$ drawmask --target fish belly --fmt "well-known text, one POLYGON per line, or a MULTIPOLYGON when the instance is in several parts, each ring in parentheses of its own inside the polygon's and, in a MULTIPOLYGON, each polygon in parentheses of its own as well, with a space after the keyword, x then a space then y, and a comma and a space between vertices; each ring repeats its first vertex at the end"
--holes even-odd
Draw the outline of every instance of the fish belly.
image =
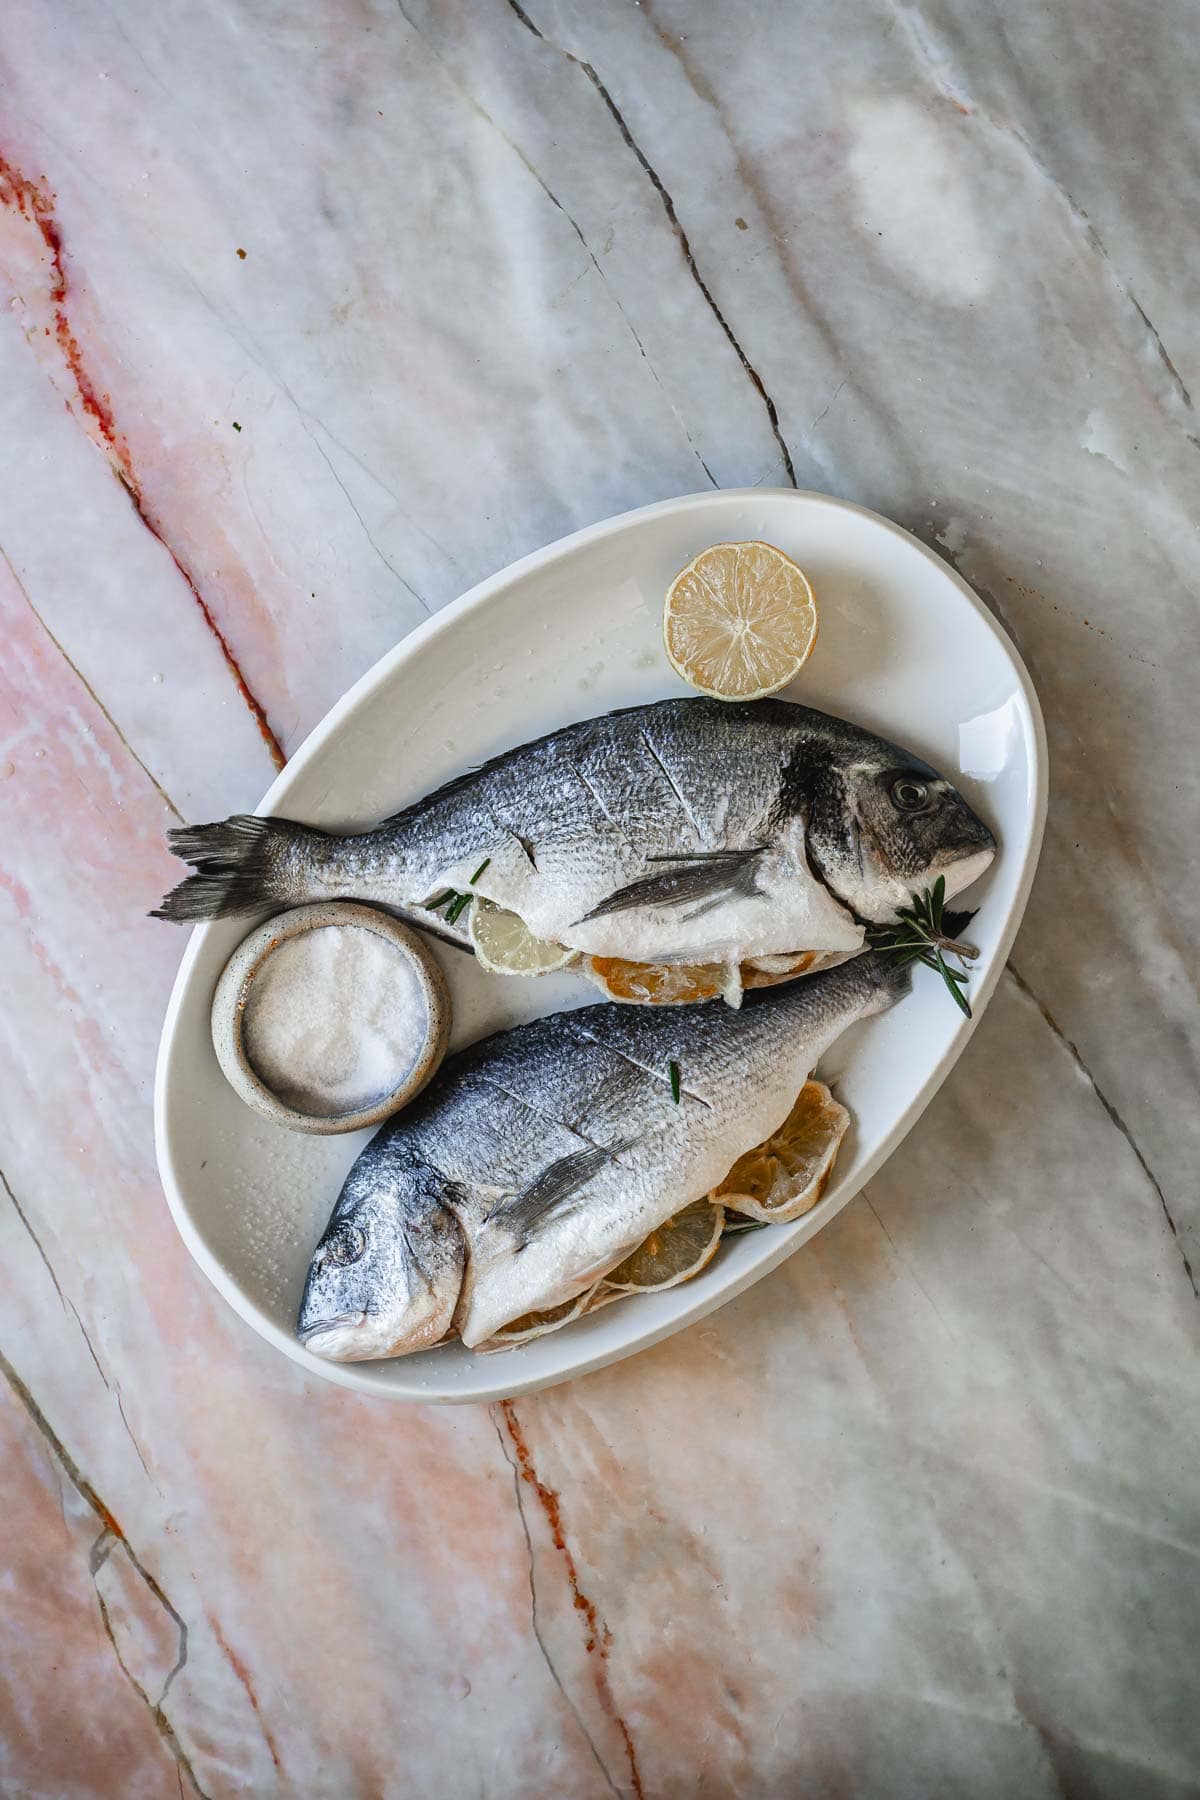
POLYGON ((745 1063, 736 1070, 725 1061, 710 1070, 681 1051, 687 1088, 678 1107, 668 1099, 646 1107, 629 1126, 640 1138, 589 1184, 577 1207, 548 1223, 518 1247, 504 1230, 484 1223, 471 1233, 467 1270, 455 1321, 468 1349, 488 1340, 506 1324, 530 1311, 550 1308, 573 1298, 619 1262, 665 1220, 716 1188, 738 1157, 769 1137, 783 1122, 831 1034, 798 1034, 789 1041, 782 1030, 773 1046, 766 1039, 751 1047, 745 1063))

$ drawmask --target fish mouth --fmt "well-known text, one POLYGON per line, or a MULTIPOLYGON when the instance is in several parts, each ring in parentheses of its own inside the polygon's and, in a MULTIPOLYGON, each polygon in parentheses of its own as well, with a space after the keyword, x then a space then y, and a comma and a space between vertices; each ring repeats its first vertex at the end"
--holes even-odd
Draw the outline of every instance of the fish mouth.
POLYGON ((951 854, 961 858, 985 854, 994 855, 998 847, 997 837, 980 815, 963 802, 964 829, 956 835, 958 841, 954 844, 951 854))
POLYGON ((953 854, 935 866, 945 879, 947 897, 954 897, 966 890, 988 870, 996 855, 997 846, 993 838, 990 843, 966 854, 959 852, 953 854))
POLYGON ((358 1353, 359 1334, 368 1317, 366 1311, 356 1310, 303 1324, 298 1329, 297 1335, 306 1349, 327 1360, 339 1361, 354 1360, 358 1353))

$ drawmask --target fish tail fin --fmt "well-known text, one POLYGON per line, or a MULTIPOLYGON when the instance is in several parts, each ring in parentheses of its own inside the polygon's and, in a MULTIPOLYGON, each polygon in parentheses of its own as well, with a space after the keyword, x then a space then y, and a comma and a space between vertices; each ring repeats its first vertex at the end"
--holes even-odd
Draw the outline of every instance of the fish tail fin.
POLYGON ((180 923, 193 923, 257 911, 265 907, 297 904, 318 895, 311 878, 319 863, 318 849, 329 840, 327 834, 288 820, 239 814, 213 824, 180 827, 167 833, 171 850, 195 870, 168 893, 150 916, 180 923))
POLYGON ((830 996, 837 996, 840 1003, 867 1016, 887 1009, 909 993, 912 985, 912 965, 896 955, 876 949, 867 949, 835 967, 809 977, 807 982, 823 985, 830 996))
POLYGON ((911 991, 913 975, 912 964, 893 954, 872 949, 853 959, 853 966, 858 967, 863 977, 871 986, 886 997, 886 1005, 900 999, 911 991))

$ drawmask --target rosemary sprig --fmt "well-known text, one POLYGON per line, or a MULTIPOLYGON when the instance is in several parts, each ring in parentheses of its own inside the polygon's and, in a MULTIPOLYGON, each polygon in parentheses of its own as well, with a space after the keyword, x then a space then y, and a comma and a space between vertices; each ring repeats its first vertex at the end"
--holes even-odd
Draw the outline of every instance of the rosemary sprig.
POLYGON ((454 925, 474 897, 471 893, 456 890, 448 888, 442 891, 424 903, 425 909, 435 912, 446 906, 445 919, 446 925, 454 925))
MULTIPOLYGON (((445 921, 447 925, 453 926, 475 897, 471 892, 446 888, 424 903, 425 910, 438 911, 446 906, 445 921)), ((492 861, 489 855, 481 863, 470 878, 470 887, 474 886, 492 861)))
POLYGON ((670 1084, 673 1103, 679 1105, 681 1097, 681 1072, 679 1063, 672 1059, 669 1064, 670 1084))
POLYGON ((868 940, 876 950, 895 957, 902 966, 918 962, 935 970, 941 977, 955 1003, 967 1018, 973 1016, 964 990, 969 978, 965 969, 951 967, 945 958, 953 957, 964 963, 975 960, 980 953, 975 946, 958 941, 957 934, 967 926, 974 913, 945 913, 945 878, 939 876, 933 888, 912 897, 911 907, 898 909, 896 926, 875 927, 868 932, 868 940))

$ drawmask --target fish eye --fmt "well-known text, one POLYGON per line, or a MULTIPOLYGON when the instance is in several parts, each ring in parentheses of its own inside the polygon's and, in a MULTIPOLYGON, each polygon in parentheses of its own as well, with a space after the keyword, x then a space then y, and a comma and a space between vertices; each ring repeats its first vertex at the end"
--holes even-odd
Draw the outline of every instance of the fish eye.
POLYGON ((928 784, 914 776, 902 775, 893 780, 890 791, 893 804, 901 811, 911 813, 921 812, 929 805, 930 791, 928 784))
POLYGON ((360 1259, 366 1249, 366 1235, 361 1229, 348 1223, 342 1223, 323 1246, 324 1258, 339 1266, 349 1265, 360 1259))

